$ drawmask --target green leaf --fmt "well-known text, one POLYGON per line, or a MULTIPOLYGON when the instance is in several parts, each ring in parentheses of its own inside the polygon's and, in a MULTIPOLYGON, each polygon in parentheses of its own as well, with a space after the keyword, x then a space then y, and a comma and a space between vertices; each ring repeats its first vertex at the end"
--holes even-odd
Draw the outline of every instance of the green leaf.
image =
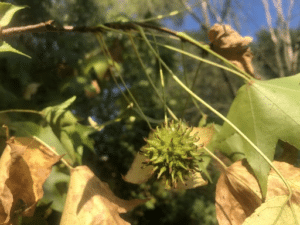
MULTIPOLYGON (((300 129, 300 118, 299 114, 300 108, 300 74, 292 76, 264 81, 256 80, 241 87, 229 111, 227 118, 241 130, 272 162, 276 145, 279 139, 289 143, 297 148, 300 148, 300 141, 299 137, 300 129)), ((245 154, 247 160, 252 168, 261 188, 263 197, 266 197, 267 185, 267 176, 269 172, 270 166, 253 148, 252 146, 243 139, 241 143, 236 131, 226 123, 223 126, 218 139, 220 144, 219 147, 223 145, 226 148, 220 150, 225 152, 227 155, 234 154, 245 154)))
MULTIPOLYGON (((12 122, 10 126, 11 129, 15 130, 14 136, 24 137, 28 137, 35 136, 42 140, 44 142, 51 147, 54 147, 55 151, 60 155, 66 154, 66 151, 64 147, 56 136, 52 130, 53 129, 49 126, 42 126, 33 122, 27 121, 23 122, 12 122)), ((70 154, 69 156, 68 154, 64 156, 64 159, 69 160, 71 160, 70 154)))
POLYGON ((14 14, 18 11, 24 8, 29 7, 27 6, 15 6, 9 3, 2 3, 1 1, 0 6, 0 26, 3 27, 7 26, 10 22, 14 14))
POLYGON ((68 107, 75 101, 76 97, 75 96, 58 105, 45 108, 42 112, 45 116, 45 118, 50 125, 53 131, 56 136, 60 141, 64 148, 67 153, 73 161, 77 161, 80 165, 84 146, 87 147, 93 153, 95 153, 93 145, 94 143, 93 139, 89 138, 89 135, 96 131, 94 128, 80 124, 78 123, 78 119, 73 115, 71 111, 66 109, 68 107))
POLYGON ((287 204, 286 201, 288 197, 289 196, 277 196, 267 201, 257 208, 253 214, 244 221, 243 225, 254 225, 252 224, 259 225, 285 224, 294 225, 299 224, 300 220, 300 209, 299 205, 292 202, 291 205, 287 204), (295 214, 292 211, 291 207, 293 207, 295 214), (280 212, 283 206, 283 209, 280 215, 280 212))
POLYGON ((230 136, 220 142, 217 140, 211 144, 210 149, 214 149, 216 148, 221 150, 224 155, 225 155, 233 161, 241 160, 241 159, 245 158, 245 154, 243 148, 243 139, 239 134, 235 133, 232 133, 234 134, 230 136))
POLYGON ((107 58, 102 56, 99 54, 95 55, 90 57, 84 62, 83 69, 84 74, 88 74, 91 69, 93 68, 99 79, 102 80, 104 75, 108 69, 109 67, 109 63, 107 58))
POLYGON ((0 52, 11 52, 19 54, 25 56, 29 58, 31 58, 30 56, 26 55, 26 54, 19 51, 14 48, 4 41, 2 41, 0 48, 0 52))
POLYGON ((55 114, 55 117, 53 119, 53 123, 56 123, 58 118, 61 114, 65 112, 65 109, 69 107, 76 99, 76 96, 73 96, 73 97, 58 105, 49 107, 46 108, 41 111, 45 116, 50 123, 52 114, 55 114))
POLYGON ((62 212, 66 200, 68 184, 70 179, 70 176, 66 174, 61 172, 58 167, 59 166, 54 166, 51 173, 49 177, 45 182, 43 187, 44 193, 44 195, 41 201, 45 203, 47 203, 52 202, 51 207, 51 208, 60 212, 62 212))

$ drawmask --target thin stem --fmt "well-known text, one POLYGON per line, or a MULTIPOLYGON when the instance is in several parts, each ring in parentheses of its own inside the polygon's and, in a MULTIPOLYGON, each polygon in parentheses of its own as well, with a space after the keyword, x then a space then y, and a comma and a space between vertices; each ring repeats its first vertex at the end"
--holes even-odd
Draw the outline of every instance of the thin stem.
MULTIPOLYGON (((126 89, 131 98, 138 109, 146 122, 148 125, 151 130, 152 128, 152 127, 150 123, 140 107, 136 100, 129 89, 128 88, 121 74, 119 74, 120 79, 122 83, 126 89)), ((112 60, 112 66, 115 66, 113 67, 118 68, 114 65, 115 63, 115 62, 112 57, 104 40, 101 34, 99 34, 99 35, 102 45, 106 51, 105 51, 107 56, 112 60)), ((114 73, 112 73, 113 78, 114 77, 114 73)))
POLYGON ((253 77, 247 73, 239 68, 222 56, 218 54, 212 50, 208 47, 202 44, 196 40, 192 38, 186 34, 182 32, 177 32, 177 36, 182 37, 183 37, 188 40, 195 45, 205 50, 216 57, 220 59, 224 62, 238 71, 246 77, 243 79, 249 78, 247 79, 251 79, 253 77))
POLYGON ((274 170, 279 176, 287 187, 289 191, 289 198, 291 198, 292 192, 291 188, 290 186, 277 168, 273 166, 272 162, 269 159, 249 138, 239 129, 229 120, 216 110, 207 103, 193 92, 185 85, 180 81, 180 80, 173 72, 157 54, 149 42, 143 31, 142 27, 138 27, 145 41, 149 47, 159 60, 161 60, 162 65, 166 68, 171 75, 174 80, 185 90, 191 95, 219 117, 226 122, 239 134, 257 151, 274 170))
POLYGON ((142 115, 144 119, 147 123, 150 129, 152 129, 152 127, 150 123, 140 107, 133 95, 127 86, 122 76, 123 75, 120 75, 120 79, 123 85, 126 89, 128 93, 138 109, 142 115))
MULTIPOLYGON (((162 68, 161 63, 162 62, 158 61, 159 67, 160 76, 162 89, 163 98, 163 102, 166 103, 166 99, 165 88, 164 78, 162 68)), ((151 31, 152 36, 154 41, 155 47, 158 54, 159 56, 159 51, 156 39, 153 33, 153 31, 151 31)), ((167 125, 168 120, 166 112, 166 104, 164 104, 164 116, 165 122, 167 125)))
MULTIPOLYGON (((52 152, 56 155, 59 156, 60 156, 57 152, 46 143, 37 137, 35 136, 33 136, 34 139, 46 147, 52 152)), ((64 159, 62 158, 59 160, 66 165, 70 170, 74 168, 64 159)))
MULTIPOLYGON (((185 65, 184 54, 181 54, 181 62, 183 70, 183 75, 186 85, 189 86, 187 77, 185 65)), ((189 93, 187 97, 186 104, 184 106, 181 116, 182 119, 184 117, 184 113, 186 109, 188 101, 187 101, 189 98, 189 93)), ((184 44, 181 40, 180 46, 182 51, 184 51, 184 44)))
POLYGON ((185 10, 186 12, 185 8, 184 10, 179 10, 181 11, 176 10, 169 13, 165 15, 161 15, 154 17, 141 20, 137 21, 142 23, 152 21, 159 20, 170 17, 177 15, 184 12, 185 10))
POLYGON ((213 66, 218 67, 222 69, 226 70, 234 74, 235 74, 248 82, 250 82, 251 79, 252 81, 252 78, 245 77, 244 75, 237 71, 229 68, 230 67, 223 66, 208 60, 202 58, 194 55, 190 53, 186 52, 172 46, 161 44, 162 46, 171 50, 176 51, 182 54, 184 54, 190 57, 198 60, 213 66))
POLYGON ((203 149, 214 159, 220 164, 225 171, 226 171, 228 167, 214 154, 210 151, 207 147, 203 146, 203 149))
POLYGON ((98 123, 91 119, 93 118, 89 117, 88 116, 88 120, 91 126, 92 127, 98 131, 100 131, 107 126, 117 122, 119 122, 123 119, 121 118, 123 117, 119 116, 118 117, 112 120, 110 120, 100 125, 98 123))
MULTIPOLYGON (((204 115, 204 113, 200 108, 197 102, 196 102, 194 98, 192 98, 189 94, 189 96, 186 100, 184 109, 187 109, 186 108, 188 104, 190 99, 192 99, 192 103, 193 102, 195 106, 199 111, 202 116, 204 115)), ((202 62, 200 61, 196 70, 194 76, 192 83, 192 85, 190 89, 193 90, 196 82, 196 80, 198 77, 198 73, 200 69, 201 65, 202 62)), ((182 112, 182 116, 181 116, 182 118, 185 112, 185 110, 182 112)))
MULTIPOLYGON (((113 79, 115 83, 120 91, 124 98, 130 106, 131 103, 130 100, 129 100, 122 90, 117 81, 115 77, 116 76, 112 76, 113 79)), ((101 35, 99 34, 95 36, 97 37, 97 38, 102 52, 106 55, 107 55, 106 51, 101 43, 102 43, 102 40, 99 36, 101 35)), ((110 72, 112 72, 110 68, 109 67, 110 72)))
MULTIPOLYGON (((61 28, 55 27, 53 19, 48 21, 40 23, 39 24, 20 27, 15 27, 11 28, 3 29, 1 33, 2 36, 9 36, 17 34, 28 33, 28 32, 32 33, 43 32, 76 32, 85 33, 89 32, 96 33, 104 32, 105 30, 116 31, 116 29, 127 30, 136 30, 138 26, 151 29, 157 30, 160 32, 167 33, 171 35, 179 38, 183 41, 189 42, 191 44, 205 50, 206 51, 220 59, 227 64, 239 71, 251 80, 251 76, 233 64, 225 58, 216 53, 207 46, 195 40, 186 34, 182 32, 177 32, 163 27, 159 27, 151 24, 138 22, 119 23, 121 22, 113 23, 107 23, 104 25, 100 25, 96 27, 83 27, 65 26, 61 28)), ((126 33, 118 31, 118 33, 126 33)))
POLYGON ((152 87, 156 93, 159 98, 167 109, 170 115, 174 120, 178 120, 178 118, 176 116, 168 106, 167 106, 165 101, 164 98, 162 98, 158 90, 155 86, 146 69, 146 67, 141 58, 139 53, 138 52, 136 45, 130 33, 128 33, 128 35, 130 39, 131 43, 133 47, 133 49, 142 67, 146 76, 152 87))
POLYGON ((9 113, 27 113, 38 114, 42 116, 44 115, 42 112, 34 110, 18 109, 9 109, 11 110, 6 110, 0 111, 0 114, 9 113))
POLYGON ((252 76, 241 69, 222 56, 211 50, 209 46, 202 43, 194 39, 188 35, 182 32, 177 32, 166 28, 160 27, 145 23, 134 22, 130 22, 128 23, 108 23, 104 25, 101 25, 101 28, 113 31, 117 32, 116 31, 116 29, 127 30, 125 29, 134 30, 140 29, 137 27, 140 27, 152 29, 156 30, 160 32, 167 33, 193 45, 204 50, 218 58, 224 62, 228 65, 236 70, 236 72, 237 76, 239 71, 239 76, 248 81, 254 78, 252 76))

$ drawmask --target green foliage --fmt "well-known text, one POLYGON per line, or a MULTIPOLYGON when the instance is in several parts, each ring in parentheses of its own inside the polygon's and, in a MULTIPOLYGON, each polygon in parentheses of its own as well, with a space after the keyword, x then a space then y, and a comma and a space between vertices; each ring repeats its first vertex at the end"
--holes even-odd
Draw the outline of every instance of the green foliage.
POLYGON ((66 199, 69 181, 70 181, 70 175, 66 172, 65 168, 64 168, 58 166, 54 167, 49 177, 46 181, 44 185, 44 196, 42 200, 43 203, 51 203, 51 208, 59 212, 63 212, 64 204, 66 199))
MULTIPOLYGON (((26 7, 27 6, 15 6, 11 4, 7 3, 0 3, 0 16, 1 14, 0 23, 0 28, 2 29, 6 26, 11 22, 12 18, 16 12, 26 7)), ((31 57, 17 50, 12 47, 7 43, 4 41, 2 41, 2 37, 1 36, 0 45, 0 52, 13 52, 18 54, 23 55, 29 58, 31 58, 31 57)))
MULTIPOLYGON (((246 84, 240 89, 237 96, 232 104, 227 118, 239 128, 255 145, 259 147, 266 156, 272 161, 274 157, 276 145, 279 139, 288 142, 300 149, 300 143, 296 137, 300 133, 299 126, 298 112, 299 104, 299 80, 300 74, 293 76, 265 81, 253 81, 252 83, 246 84)), ((221 148, 229 157, 239 154, 235 159, 237 159, 244 155, 254 171, 262 190, 264 196, 266 195, 267 185, 267 175, 271 166, 261 157, 259 153, 254 150, 252 146, 243 139, 242 141, 231 126, 225 123, 220 133, 219 140, 230 139, 226 140, 228 148, 221 148)))
POLYGON ((0 25, 2 28, 6 26, 11 22, 12 18, 16 12, 26 7, 27 6, 17 6, 7 3, 2 3, 1 1, 0 6, 0 14, 1 16, 0 21, 0 25))
POLYGON ((0 52, 11 52, 19 54, 25 56, 29 58, 31 58, 31 57, 15 49, 7 43, 4 41, 2 41, 0 48, 0 52))
POLYGON ((65 151, 72 160, 72 164, 75 162, 81 164, 81 160, 83 152, 83 149, 85 146, 90 150, 94 152, 93 145, 93 140, 88 136, 95 131, 94 129, 80 124, 79 125, 78 120, 69 110, 65 110, 75 101, 76 97, 75 96, 70 99, 66 101, 61 104, 51 107, 45 108, 42 112, 45 116, 46 120, 51 127, 54 133, 58 138, 62 144, 65 151))

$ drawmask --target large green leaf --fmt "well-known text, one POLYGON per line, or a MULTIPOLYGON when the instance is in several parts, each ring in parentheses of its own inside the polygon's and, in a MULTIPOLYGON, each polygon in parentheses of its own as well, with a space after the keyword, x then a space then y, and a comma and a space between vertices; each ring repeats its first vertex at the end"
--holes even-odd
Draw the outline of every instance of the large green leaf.
MULTIPOLYGON (((275 149, 278 139, 282 140, 289 143, 300 149, 300 141, 299 137, 300 129, 300 83, 300 74, 292 76, 264 81, 256 80, 241 87, 231 107, 227 118, 234 124, 272 161, 274 157, 275 149)), ((224 124, 218 138, 220 150, 225 152, 228 155, 237 153, 241 156, 244 154, 252 168, 261 187, 263 196, 266 196, 267 184, 267 177, 270 167, 268 163, 244 139, 241 141, 236 132, 229 124, 225 123, 224 124)), ((235 158, 239 159, 240 157, 235 158)))
POLYGON ((1 2, 0 5, 0 26, 3 27, 7 26, 10 22, 14 14, 18 11, 22 9, 28 7, 26 6, 15 6, 9 3, 5 3, 1 2))

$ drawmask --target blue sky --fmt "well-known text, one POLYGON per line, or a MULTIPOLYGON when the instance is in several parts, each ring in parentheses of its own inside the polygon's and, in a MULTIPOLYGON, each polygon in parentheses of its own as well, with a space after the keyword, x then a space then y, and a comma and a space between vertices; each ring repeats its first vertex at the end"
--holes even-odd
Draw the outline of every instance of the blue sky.
MULTIPOLYGON (((268 26, 265 11, 261 0, 244 1, 236 0, 231 0, 233 11, 239 15, 239 21, 241 25, 241 36, 251 36, 255 39, 255 33, 262 29, 268 29, 268 26)), ((177 27, 169 20, 165 20, 167 27, 177 30, 182 30, 195 31, 199 30, 199 25, 192 16, 186 14, 182 27, 177 27)), ((294 0, 295 2, 292 12, 292 16, 290 24, 290 28, 300 28, 300 0, 294 0)), ((271 13, 273 27, 277 26, 276 25, 276 18, 277 18, 275 5, 273 5, 273 1, 269 0, 270 15, 271 13)), ((284 16, 286 17, 289 6, 289 0, 283 0, 283 8, 284 16)), ((198 8, 194 8, 194 12, 201 18, 201 12, 198 8)), ((211 17, 211 24, 214 24, 215 20, 211 17)), ((220 5, 219 10, 223 7, 220 5)))

